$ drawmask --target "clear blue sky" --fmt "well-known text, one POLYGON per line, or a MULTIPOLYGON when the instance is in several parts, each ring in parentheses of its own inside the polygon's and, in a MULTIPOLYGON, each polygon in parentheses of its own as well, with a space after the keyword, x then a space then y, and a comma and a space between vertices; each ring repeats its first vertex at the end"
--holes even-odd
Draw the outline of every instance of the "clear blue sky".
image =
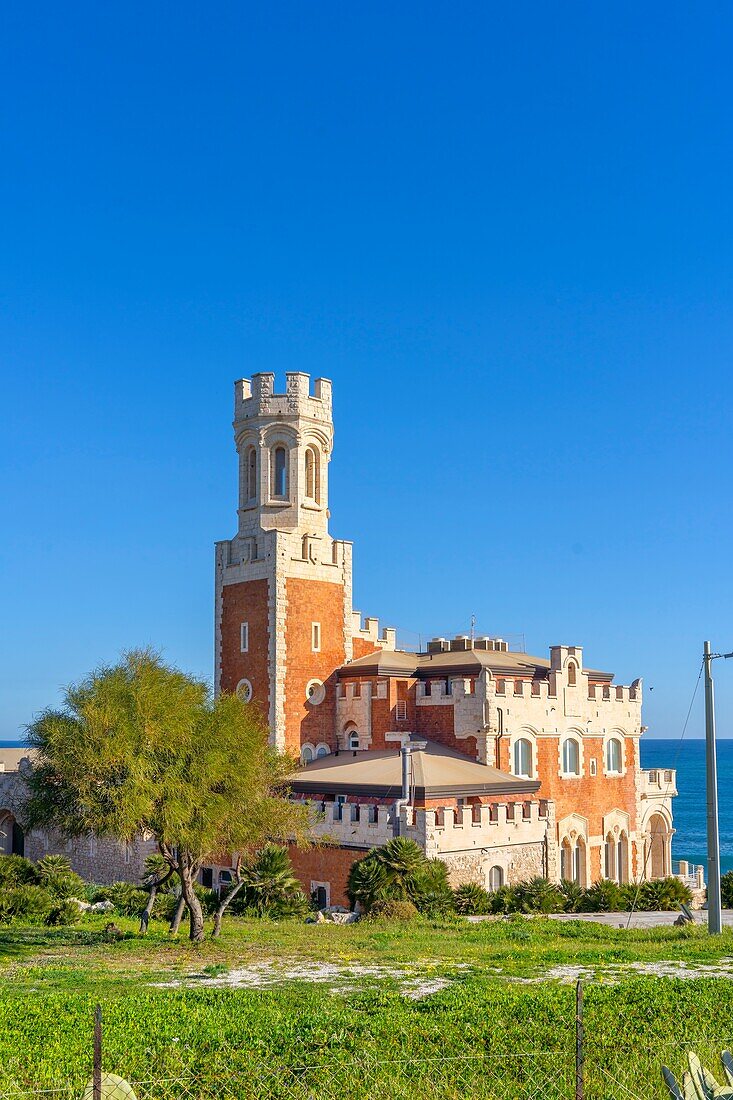
MULTIPOLYGON (((733 650, 732 594, 733 140, 731 133, 733 12, 724 6, 665 3, 182 4, 5 4, 0 25, 2 136, 0 285, 3 421, 0 480, 2 607, 0 736, 11 737, 68 682, 127 647, 152 643, 187 670, 211 674, 213 542, 235 532, 235 459, 231 434, 232 380, 262 370, 300 369, 335 381, 336 445, 331 471, 332 530, 355 541, 355 603, 415 635, 466 630, 474 613, 481 632, 525 633, 529 650, 544 655, 551 643, 584 644, 588 662, 647 685, 645 718, 654 736, 679 736, 705 637, 733 650)), ((733 666, 718 671, 721 735, 733 733, 733 666)))

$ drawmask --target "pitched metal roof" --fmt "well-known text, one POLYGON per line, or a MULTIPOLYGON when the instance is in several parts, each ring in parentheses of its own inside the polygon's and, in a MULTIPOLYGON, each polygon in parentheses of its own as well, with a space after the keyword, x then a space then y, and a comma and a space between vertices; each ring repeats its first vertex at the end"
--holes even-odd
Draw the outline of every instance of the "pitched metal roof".
MULTIPOLYGON (((486 795, 522 797, 531 795, 539 789, 540 783, 534 780, 522 779, 476 761, 437 742, 427 741, 425 749, 415 749, 412 753, 412 785, 416 799, 486 795)), ((392 750, 341 751, 318 759, 302 767, 288 777, 287 782, 292 791, 303 794, 356 794, 384 798, 399 798, 402 790, 400 750, 397 746, 392 750)))
MULTIPOLYGON (((452 674, 478 675, 485 668, 498 675, 531 675, 545 680, 550 670, 550 660, 518 652, 480 650, 476 649, 456 650, 434 653, 412 653, 401 650, 387 650, 381 649, 341 666, 337 671, 339 679, 357 675, 404 676, 424 679, 443 674, 452 674)), ((593 680, 611 681, 614 674, 584 668, 585 673, 593 680)))

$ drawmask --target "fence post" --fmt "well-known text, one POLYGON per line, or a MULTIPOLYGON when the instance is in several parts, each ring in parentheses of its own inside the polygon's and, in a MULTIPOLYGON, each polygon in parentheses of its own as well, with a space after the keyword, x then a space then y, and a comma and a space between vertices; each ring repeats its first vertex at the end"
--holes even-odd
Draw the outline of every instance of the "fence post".
POLYGON ((585 1091, 584 1084, 584 1034, 583 1011, 583 988, 582 981, 578 980, 576 986, 576 1016, 575 1020, 576 1036, 575 1065, 575 1100, 584 1100, 585 1091))
POLYGON ((102 1094, 102 1014, 101 1005, 95 1005, 94 1020, 93 1065, 93 1100, 101 1100, 102 1094))

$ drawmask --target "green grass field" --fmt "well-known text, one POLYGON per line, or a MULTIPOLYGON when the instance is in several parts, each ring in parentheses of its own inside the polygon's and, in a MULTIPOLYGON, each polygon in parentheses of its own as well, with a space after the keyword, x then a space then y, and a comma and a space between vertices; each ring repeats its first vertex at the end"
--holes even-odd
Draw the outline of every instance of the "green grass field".
POLYGON ((195 1096, 339 1098, 347 1096, 434 1097, 572 1097, 574 1085, 574 985, 545 977, 557 967, 586 969, 585 1001, 587 1097, 662 1096, 659 1068, 663 1060, 679 1070, 685 1049, 692 1045, 710 1062, 724 1046, 733 1046, 733 981, 708 977, 679 980, 632 973, 629 964, 681 963, 690 968, 722 965, 733 956, 733 932, 710 938, 703 929, 662 929, 628 932, 580 922, 560 923, 538 918, 468 923, 339 926, 230 920, 221 941, 191 947, 185 940, 172 941, 157 925, 145 940, 134 935, 135 921, 115 918, 130 937, 105 943, 101 916, 70 929, 35 929, 11 926, 0 933, 0 1096, 47 1088, 69 1089, 61 1095, 76 1098, 91 1072, 92 1008, 98 999, 103 1006, 105 1067, 137 1083, 140 1100, 195 1096), (226 988, 241 972, 268 976, 265 988, 226 988), (158 982, 184 984, 159 989, 158 982))

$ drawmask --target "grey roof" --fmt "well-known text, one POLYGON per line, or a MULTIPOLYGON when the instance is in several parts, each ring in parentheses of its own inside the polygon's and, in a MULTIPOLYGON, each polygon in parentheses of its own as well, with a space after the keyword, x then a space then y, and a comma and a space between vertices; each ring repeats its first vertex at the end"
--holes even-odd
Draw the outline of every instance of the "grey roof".
MULTIPOLYGON (((387 650, 381 649, 345 664, 338 669, 339 678, 355 675, 407 676, 422 679, 449 673, 471 675, 477 675, 485 668, 499 675, 531 675, 545 679, 550 671, 550 660, 518 652, 469 649, 434 653, 411 653, 400 650, 387 650)), ((583 669, 593 679, 612 681, 613 674, 591 669, 583 669)))
MULTIPOLYGON (((398 798, 401 793, 401 755, 397 744, 393 750, 340 751, 318 759, 292 773, 287 781, 293 792, 305 794, 358 794, 384 798, 398 798)), ((511 795, 517 797, 530 795, 539 789, 539 781, 522 779, 475 761, 437 742, 427 741, 426 748, 412 751, 412 775, 414 794, 417 799, 474 795, 511 795)))

